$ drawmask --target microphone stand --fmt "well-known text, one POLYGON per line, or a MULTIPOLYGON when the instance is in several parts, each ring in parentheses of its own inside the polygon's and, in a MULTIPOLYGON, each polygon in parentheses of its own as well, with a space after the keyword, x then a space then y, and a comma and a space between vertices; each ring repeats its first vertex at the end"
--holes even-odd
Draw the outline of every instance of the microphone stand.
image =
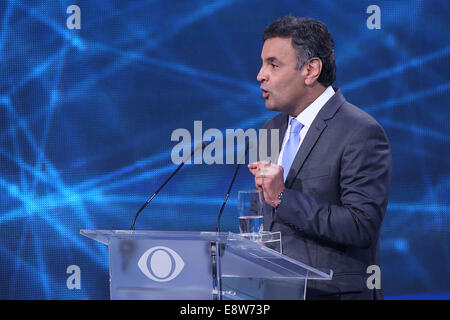
POLYGON ((186 161, 192 157, 197 150, 198 150, 200 146, 202 150, 205 148, 206 144, 205 142, 201 142, 201 145, 200 145, 192 151, 191 155, 180 164, 176 169, 155 192, 141 207, 136 214, 132 222, 132 224, 130 230, 135 230, 135 224, 137 219, 140 214, 153 199, 162 189, 170 180, 184 165, 186 161))
MULTIPOLYGON (((220 263, 220 256, 222 255, 221 246, 216 242, 213 241, 210 243, 211 247, 211 259, 212 267, 213 287, 217 289, 217 294, 214 294, 213 297, 214 300, 222 300, 222 289, 220 263)), ((232 187, 234 183, 241 165, 241 162, 237 166, 227 192, 219 213, 216 226, 216 232, 219 233, 220 231, 220 220, 228 198, 231 192, 232 187)), ((250 141, 246 146, 244 157, 244 161, 251 145, 250 141)))

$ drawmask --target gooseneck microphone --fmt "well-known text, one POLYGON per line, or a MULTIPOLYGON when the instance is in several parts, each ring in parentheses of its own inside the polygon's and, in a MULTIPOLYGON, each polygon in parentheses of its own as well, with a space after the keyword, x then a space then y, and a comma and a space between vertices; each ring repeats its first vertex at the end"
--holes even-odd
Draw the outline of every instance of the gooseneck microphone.
MULTIPOLYGON (((238 163, 237 167, 236 168, 232 179, 227 192, 218 216, 216 228, 216 232, 220 232, 220 220, 227 201, 238 172, 240 168, 241 164, 242 163, 238 163)), ((243 157, 243 161, 239 161, 244 162, 246 156, 249 150, 249 149, 253 147, 253 145, 251 141, 247 141, 246 146, 245 153, 243 157)))
MULTIPOLYGON (((223 250, 220 245, 218 241, 213 241, 210 243, 211 257, 211 265, 212 269, 213 285, 215 292, 213 295, 213 300, 222 300, 222 291, 221 272, 220 263, 218 263, 218 257, 222 256, 223 250)), ((219 233, 220 231, 220 220, 228 198, 240 167, 242 162, 244 162, 246 156, 250 148, 252 148, 252 143, 250 140, 246 145, 245 152, 242 161, 239 162, 236 168, 231 182, 226 195, 219 213, 217 221, 216 232, 219 233)))
POLYGON ((186 161, 190 159, 199 148, 204 149, 206 145, 207 144, 203 141, 199 143, 199 144, 192 152, 189 157, 181 162, 181 163, 172 173, 164 182, 154 193, 141 207, 137 212, 133 220, 130 230, 134 230, 135 228, 135 224, 138 217, 143 210, 153 199, 162 189, 178 171, 182 168, 186 161))

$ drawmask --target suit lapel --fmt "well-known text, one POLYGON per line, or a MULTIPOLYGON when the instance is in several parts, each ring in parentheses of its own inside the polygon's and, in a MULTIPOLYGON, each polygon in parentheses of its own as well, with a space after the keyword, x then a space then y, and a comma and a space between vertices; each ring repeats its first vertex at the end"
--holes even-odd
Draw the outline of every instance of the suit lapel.
POLYGON ((280 154, 282 146, 284 138, 287 128, 288 124, 289 116, 288 114, 285 114, 285 117, 282 119, 284 119, 279 129, 279 149, 278 151, 280 154))
POLYGON ((323 131, 327 126, 324 120, 317 117, 313 122, 304 139, 296 155, 292 164, 288 175, 286 179, 286 187, 290 187, 295 179, 295 178, 302 167, 304 163, 320 136, 323 131))
MULTIPOLYGON (((280 153, 285 133, 287 129, 289 116, 286 112, 282 116, 275 117, 273 124, 273 129, 279 129, 279 146, 278 151, 280 153)), ((265 212, 264 226, 264 230, 272 230, 274 222, 274 208, 264 202, 265 212)), ((268 150, 272 151, 271 146, 271 131, 269 128, 268 136, 268 140, 267 142, 268 146, 268 150)), ((259 157, 259 152, 258 155, 259 157)))
POLYGON ((327 126, 326 120, 327 120, 333 117, 339 108, 345 101, 340 89, 335 89, 335 93, 322 108, 312 123, 295 157, 285 182, 286 187, 290 188, 308 156, 327 126))

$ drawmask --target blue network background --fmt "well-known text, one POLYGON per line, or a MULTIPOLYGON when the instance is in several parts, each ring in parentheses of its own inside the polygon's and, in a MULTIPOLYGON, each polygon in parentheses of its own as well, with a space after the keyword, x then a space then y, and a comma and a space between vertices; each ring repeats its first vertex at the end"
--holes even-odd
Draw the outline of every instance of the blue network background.
MULTIPOLYGON (((393 154, 393 181, 389 205, 383 224, 381 238, 382 285, 388 298, 448 298, 450 293, 449 224, 450 157, 449 94, 450 54, 449 27, 450 5, 448 1, 303 1, 219 0, 209 1, 114 0, 54 0, 28 1, 0 0, 0 299, 108 299, 109 295, 107 247, 79 235, 79 229, 128 229, 136 211, 174 169, 169 153, 176 143, 169 140, 173 129, 185 128, 192 132, 194 120, 203 120, 203 129, 258 128, 274 114, 265 109, 256 78, 260 65, 263 28, 285 14, 313 17, 326 23, 335 39, 338 72, 335 86, 340 87, 348 100, 373 115, 384 127, 390 140, 393 154), (66 28, 67 7, 73 3, 81 7, 81 31, 66 28), (381 7, 381 30, 368 30, 366 9, 371 3, 381 7), (81 290, 69 290, 66 285, 68 265, 78 265, 81 269, 81 290)), ((143 213, 137 223, 137 229, 214 231, 216 218, 235 167, 231 165, 204 165, 185 166, 143 213)), ((223 216, 222 230, 237 232, 236 191, 253 187, 252 177, 243 166, 223 216)))

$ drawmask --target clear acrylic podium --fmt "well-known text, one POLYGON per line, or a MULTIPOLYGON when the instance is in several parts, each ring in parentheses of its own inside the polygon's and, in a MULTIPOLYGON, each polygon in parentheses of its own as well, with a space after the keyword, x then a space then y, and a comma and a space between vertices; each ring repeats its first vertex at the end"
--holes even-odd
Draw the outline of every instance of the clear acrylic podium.
POLYGON ((107 245, 109 249, 110 299, 204 300, 223 299, 304 299, 306 294, 306 285, 308 280, 332 280, 332 270, 321 271, 290 258, 261 244, 232 233, 161 231, 95 230, 81 230, 80 234, 107 245))

